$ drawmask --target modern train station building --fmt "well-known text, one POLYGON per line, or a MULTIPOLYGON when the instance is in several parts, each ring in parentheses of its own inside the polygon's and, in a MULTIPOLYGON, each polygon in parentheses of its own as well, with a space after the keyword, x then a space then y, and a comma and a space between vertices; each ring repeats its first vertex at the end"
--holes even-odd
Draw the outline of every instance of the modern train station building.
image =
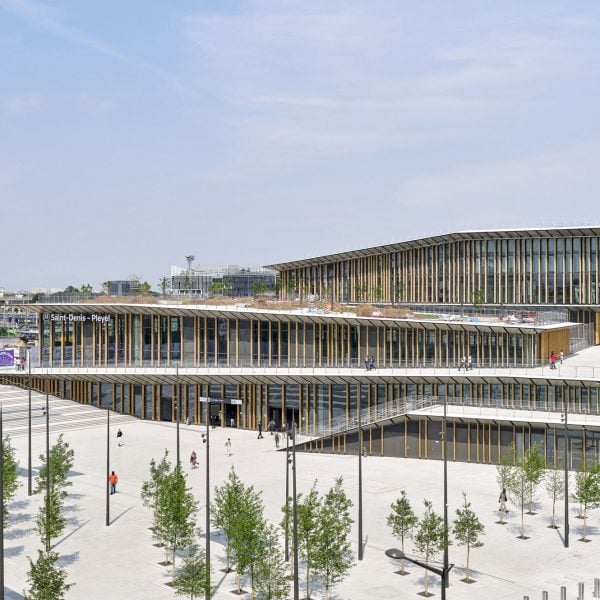
POLYGON ((600 308, 598 304, 600 227, 464 232, 271 265, 279 273, 281 300, 298 299, 303 307, 280 310, 239 306, 206 306, 165 301, 156 304, 122 303, 37 304, 30 307, 39 314, 39 345, 31 355, 30 370, 0 373, 6 383, 26 385, 69 399, 145 419, 206 423, 207 418, 225 427, 255 428, 272 424, 296 429, 304 451, 358 452, 357 431, 362 429, 364 449, 371 454, 440 459, 444 408, 449 460, 494 463, 514 444, 519 452, 538 440, 543 442, 548 463, 561 459, 568 439, 572 467, 600 457, 600 363, 594 365, 595 347, 600 341, 600 308), (314 298, 325 300, 332 310, 314 309, 314 298))

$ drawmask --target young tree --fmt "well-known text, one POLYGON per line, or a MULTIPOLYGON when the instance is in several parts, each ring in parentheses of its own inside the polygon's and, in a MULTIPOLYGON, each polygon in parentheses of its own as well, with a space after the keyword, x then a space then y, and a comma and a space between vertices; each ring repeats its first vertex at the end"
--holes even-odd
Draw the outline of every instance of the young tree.
POLYGON ((173 581, 173 585, 178 596, 188 596, 192 600, 205 594, 207 585, 207 568, 205 552, 195 543, 190 545, 181 565, 177 570, 173 581))
POLYGON ((88 283, 89 284, 84 284, 80 286, 80 290, 81 294, 85 295, 89 295, 92 294, 93 290, 92 286, 88 283))
POLYGON ((520 534, 519 538, 524 540, 529 538, 524 533, 524 509, 530 490, 530 486, 528 476, 524 464, 524 459, 517 459, 512 471, 508 484, 508 492, 511 499, 517 506, 520 506, 521 517, 520 534))
MULTIPOLYGON (((428 565, 430 559, 444 549, 449 542, 448 534, 444 525, 443 518, 434 512, 430 501, 424 499, 425 512, 418 524, 416 532, 413 539, 417 552, 424 556, 426 565, 428 565)), ((428 592, 428 571, 425 570, 424 580, 425 584, 424 596, 427 597, 433 595, 428 592)))
POLYGON ((144 295, 148 295, 151 290, 151 285, 149 282, 145 281, 140 284, 139 289, 141 294, 144 295))
MULTIPOLYGON (((410 538, 413 531, 418 522, 418 519, 411 506, 405 491, 401 489, 401 496, 391 506, 392 511, 387 519, 387 524, 392 530, 393 535, 401 541, 401 550, 404 554, 404 547, 405 539, 410 538)), ((404 571, 404 560, 402 560, 400 575, 408 574, 404 571)))
POLYGON ((263 516, 264 508, 260 492, 256 492, 252 486, 248 487, 244 486, 241 493, 239 509, 232 519, 230 531, 230 543, 232 556, 237 572, 238 594, 241 593, 241 576, 249 571, 251 576, 252 590, 254 595, 254 568, 261 554, 262 542, 260 535, 265 526, 263 516))
POLYGON ((65 570, 57 565, 60 556, 54 552, 44 552, 38 549, 38 559, 34 562, 28 557, 30 568, 27 574, 27 581, 30 588, 23 593, 26 600, 63 600, 67 591, 74 585, 66 582, 67 575, 65 570))
POLYGON ((320 525, 319 518, 321 511, 322 500, 316 490, 316 479, 311 489, 306 496, 299 494, 297 498, 297 519, 298 541, 298 552, 300 557, 304 560, 306 567, 306 597, 310 599, 310 577, 312 569, 315 567, 315 553, 318 542, 320 525))
POLYGON ((350 515, 352 503, 346 494, 342 486, 343 478, 339 477, 323 499, 319 516, 319 529, 315 552, 315 572, 323 580, 325 591, 325 600, 328 600, 331 588, 344 579, 353 563, 349 537, 353 521, 350 515))
MULTIPOLYGON (((511 480, 514 474, 514 465, 516 458, 516 452, 513 445, 509 451, 500 456, 499 462, 497 466, 497 482, 501 491, 510 488, 511 484, 511 480)), ((499 511, 500 519, 497 523, 502 525, 506 523, 503 519, 503 513, 499 511)))
POLYGON ((211 509, 211 522, 214 527, 222 530, 225 536, 226 542, 225 550, 226 554, 226 572, 230 572, 231 550, 231 540, 235 519, 240 510, 245 489, 244 485, 235 472, 232 466, 227 479, 221 487, 215 487, 214 498, 213 505, 211 509))
POLYGON ((533 499, 536 490, 543 478, 545 470, 545 460, 543 452, 543 442, 538 442, 531 445, 525 454, 522 465, 527 482, 527 486, 529 506, 529 510, 527 514, 533 515, 533 499))
POLYGON ((555 521, 555 517, 556 501, 564 497, 564 489, 565 481, 563 468, 558 463, 546 470, 546 473, 544 479, 544 486, 546 491, 552 500, 552 520, 550 528, 557 529, 555 521))
POLYGON ((579 541, 585 542, 590 541, 587 537, 587 513, 588 509, 595 508, 600 505, 600 474, 596 466, 588 471, 582 470, 576 474, 576 488, 573 497, 583 508, 583 534, 579 541))
POLYGON ((73 484, 68 479, 68 474, 74 464, 74 452, 61 434, 55 443, 50 449, 50 495, 46 494, 47 484, 48 467, 45 454, 39 455, 42 465, 39 470, 34 493, 44 492, 44 500, 40 506, 40 510, 36 518, 36 529, 44 544, 47 554, 51 549, 51 540, 59 536, 64 530, 66 520, 62 513, 64 501, 67 496, 67 488, 73 484))
POLYGON ((456 509, 457 518, 453 521, 453 533, 459 545, 467 547, 466 576, 463 580, 468 583, 473 581, 470 577, 470 571, 469 567, 470 561, 470 552, 471 548, 481 547, 484 543, 480 540, 480 536, 484 535, 484 527, 476 515, 471 508, 471 503, 467 501, 466 495, 463 491, 463 503, 462 507, 456 509))
POLYGON ((254 576, 255 588, 259 598, 266 600, 277 600, 287 598, 289 594, 290 586, 290 581, 287 575, 287 568, 282 551, 279 545, 277 531, 273 525, 265 523, 263 530, 259 533, 262 541, 261 551, 254 569, 254 576))
POLYGON ((175 564, 176 552, 190 545, 194 537, 195 518, 197 511, 197 503, 187 483, 186 475, 182 472, 181 465, 176 465, 173 472, 164 477, 159 487, 157 502, 157 536, 165 541, 167 547, 171 552, 173 572, 175 576, 175 564))
POLYGON ((151 510, 153 515, 153 523, 152 527, 153 531, 156 529, 157 515, 157 505, 160 488, 165 477, 171 472, 172 466, 168 459, 168 450, 165 449, 164 456, 158 464, 153 457, 150 462, 150 479, 142 483, 141 493, 141 497, 143 505, 151 510))
MULTIPOLYGON (((56 442, 50 449, 50 484, 51 490, 57 491, 62 498, 66 497, 67 493, 65 488, 69 487, 73 484, 68 479, 68 473, 72 469, 74 462, 74 451, 67 442, 64 441, 63 434, 60 434, 56 442)), ((38 493, 46 489, 46 478, 47 470, 45 453, 39 456, 42 463, 36 481, 36 487, 33 493, 38 493)))
POLYGON ((15 451, 11 444, 9 435, 2 440, 3 448, 3 487, 4 493, 2 510, 4 515, 4 524, 8 527, 8 503, 12 501, 20 484, 18 476, 18 462, 15 457, 15 451))

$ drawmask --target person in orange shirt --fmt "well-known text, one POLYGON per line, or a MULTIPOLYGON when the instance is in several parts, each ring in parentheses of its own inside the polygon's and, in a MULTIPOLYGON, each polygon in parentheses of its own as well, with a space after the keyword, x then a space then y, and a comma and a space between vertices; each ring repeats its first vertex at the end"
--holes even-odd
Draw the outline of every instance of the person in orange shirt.
POLYGON ((110 491, 111 496, 112 494, 116 493, 116 486, 118 482, 118 477, 115 472, 116 471, 112 471, 109 477, 110 491))

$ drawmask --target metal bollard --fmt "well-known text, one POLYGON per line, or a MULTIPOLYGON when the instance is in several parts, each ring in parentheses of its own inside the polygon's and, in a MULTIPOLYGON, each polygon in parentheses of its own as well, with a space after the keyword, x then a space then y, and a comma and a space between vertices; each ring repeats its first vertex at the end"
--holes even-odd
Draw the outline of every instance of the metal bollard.
POLYGON ((584 600, 584 584, 583 582, 579 582, 578 585, 578 600, 584 600))
POLYGON ((561 589, 560 600, 566 600, 567 598, 567 589, 565 586, 561 586, 561 589))
POLYGON ((549 600, 549 596, 547 591, 543 591, 542 594, 542 600, 549 600))
POLYGON ((600 598, 600 578, 595 578, 594 581, 594 591, 593 596, 596 598, 600 598))

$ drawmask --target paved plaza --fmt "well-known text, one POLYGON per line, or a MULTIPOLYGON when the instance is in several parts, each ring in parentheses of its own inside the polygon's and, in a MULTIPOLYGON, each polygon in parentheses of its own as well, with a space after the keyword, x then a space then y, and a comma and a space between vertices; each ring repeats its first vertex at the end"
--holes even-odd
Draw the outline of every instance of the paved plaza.
MULTIPOLYGON (((175 456, 175 425, 149 422, 113 414, 111 434, 112 467, 119 475, 118 493, 111 497, 111 526, 105 527, 106 412, 51 397, 52 441, 61 430, 76 453, 67 508, 68 524, 64 535, 54 543, 75 587, 66 595, 70 599, 174 599, 174 591, 165 584, 171 580, 170 568, 161 566, 163 550, 152 545, 150 512, 141 505, 140 492, 142 481, 147 478, 150 458, 159 458, 166 447, 175 456), (116 428, 124 430, 124 446, 117 447, 116 428)), ((571 548, 563 548, 562 530, 549 529, 551 505, 543 492, 539 492, 535 516, 525 516, 527 541, 519 540, 519 513, 511 504, 507 526, 495 525, 498 492, 495 467, 476 464, 449 463, 449 515, 452 520, 465 492, 486 528, 485 545, 472 551, 471 566, 477 583, 468 585, 459 581, 464 575, 466 549, 455 545, 450 548, 450 562, 455 563, 447 599, 522 599, 525 594, 533 600, 542 598, 542 590, 549 590, 551 599, 559 597, 560 585, 568 585, 569 599, 577 597, 577 582, 585 582, 587 598, 592 596, 593 579, 600 576, 600 510, 591 511, 588 525, 592 543, 579 542, 582 521, 576 519, 577 505, 571 505, 571 548)), ((355 565, 347 579, 335 589, 332 597, 341 600, 416 598, 423 585, 423 569, 411 565, 405 578, 394 573, 400 567, 384 555, 385 549, 399 545, 385 523, 391 504, 405 489, 417 513, 421 516, 424 498, 431 499, 437 512, 442 513, 442 462, 370 457, 363 460, 365 560, 355 565)), ((3 385, 0 389, 5 432, 11 435, 21 467, 22 485, 10 509, 10 526, 5 532, 5 582, 8 598, 19 599, 26 585, 27 556, 35 556, 40 544, 32 525, 42 496, 27 496, 27 392, 3 385)), ((285 452, 276 452, 273 438, 267 433, 261 441, 253 431, 217 428, 211 430, 211 488, 222 483, 232 465, 244 482, 262 490, 266 518, 279 524, 285 496, 285 452), (232 441, 232 456, 227 458, 224 445, 228 436, 232 441)), ((298 453, 298 491, 307 491, 317 478, 320 491, 326 491, 340 474, 344 479, 344 486, 354 502, 354 519, 357 505, 357 457, 298 453)), ((181 457, 199 505, 198 526, 203 528, 205 520, 205 449, 201 437, 204 427, 181 426, 181 457), (192 471, 188 467, 191 450, 197 451, 201 467, 192 471)), ((224 545, 217 531, 212 535, 214 599, 231 598, 236 582, 235 572, 226 575, 219 570, 224 566, 224 545)), ((45 445, 42 395, 34 393, 33 465, 36 471, 45 445)), ((439 597, 439 578, 430 576, 432 591, 439 597)), ((310 597, 323 598, 323 590, 315 583, 310 597)), ((562 527, 563 501, 557 507, 557 523, 562 527)), ((353 530, 353 549, 358 545, 356 521, 353 530)), ((301 568, 300 589, 304 598, 304 572, 301 568)))

